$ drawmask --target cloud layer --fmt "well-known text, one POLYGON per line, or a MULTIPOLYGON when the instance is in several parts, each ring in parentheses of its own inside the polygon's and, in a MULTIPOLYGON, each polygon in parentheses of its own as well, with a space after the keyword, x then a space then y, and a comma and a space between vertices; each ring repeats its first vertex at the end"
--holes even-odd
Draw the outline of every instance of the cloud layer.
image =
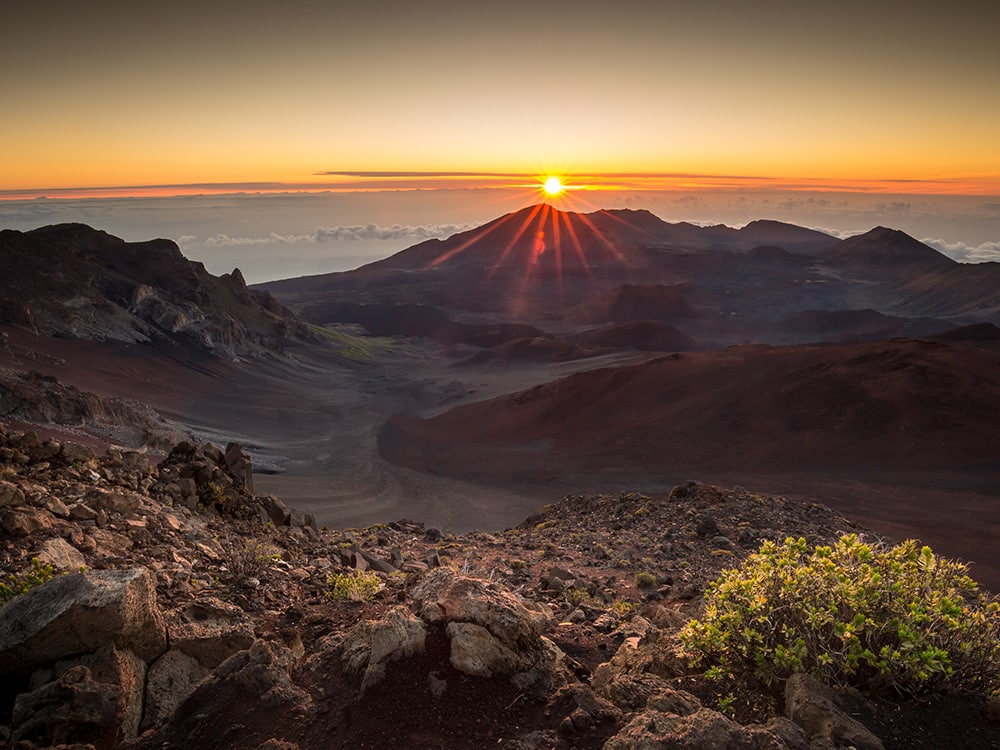
MULTIPOLYGON (((274 232, 260 236, 234 236, 222 233, 201 240, 200 244, 206 247, 225 247, 261 245, 317 243, 351 241, 379 241, 394 240, 412 242, 418 242, 433 238, 443 238, 474 228, 473 224, 441 224, 416 226, 395 224, 387 226, 369 223, 365 225, 342 225, 330 227, 320 227, 310 234, 282 234, 274 232)), ((185 235, 179 239, 179 244, 189 246, 199 242, 197 236, 185 235)))
POLYGON ((985 242, 975 246, 962 242, 949 242, 943 239, 931 238, 926 238, 921 241, 960 262, 975 263, 979 262, 1000 261, 1000 242, 985 242))

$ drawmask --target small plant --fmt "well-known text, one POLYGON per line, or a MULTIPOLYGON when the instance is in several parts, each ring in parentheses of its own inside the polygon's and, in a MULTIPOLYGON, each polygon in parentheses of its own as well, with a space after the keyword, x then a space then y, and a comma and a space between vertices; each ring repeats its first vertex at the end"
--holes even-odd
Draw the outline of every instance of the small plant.
POLYGON ((643 571, 644 572, 637 572, 634 577, 634 583, 637 588, 650 588, 656 585, 656 577, 651 573, 643 571))
POLYGON ((198 488, 199 505, 199 509, 210 507, 214 507, 220 509, 224 507, 226 501, 226 497, 224 489, 218 482, 211 481, 198 488))
POLYGON ((328 574, 327 582, 330 588, 326 595, 333 599, 345 599, 353 601, 368 601, 374 598, 376 594, 384 588, 384 584, 376 573, 369 571, 354 570, 347 573, 328 574))
POLYGON ((252 579, 260 580, 263 575, 270 567, 273 562, 281 559, 280 553, 270 553, 263 542, 252 541, 233 551, 230 556, 229 565, 230 570, 237 579, 241 581, 252 579))
POLYGON ((928 547, 920 547, 912 540, 890 548, 862 543, 856 535, 845 535, 833 546, 819 546, 809 551, 804 539, 789 538, 781 545, 768 541, 738 569, 727 570, 706 589, 704 618, 690 621, 679 636, 696 664, 703 661, 730 670, 743 669, 769 682, 803 670, 831 684, 914 694, 949 685, 956 688, 991 692, 1000 688, 1000 601, 981 597, 964 564, 935 556, 928 547))
POLYGON ((735 717, 735 705, 736 697, 733 693, 729 693, 718 699, 718 708, 719 712, 725 714, 731 718, 735 717))
POLYGON ((601 603, 598 599, 591 594, 587 589, 574 587, 566 591, 565 598, 568 603, 574 606, 586 605, 596 607, 601 603))
POLYGON ((615 617, 620 620, 625 619, 637 611, 639 607, 638 603, 624 599, 616 599, 612 604, 610 610, 615 617))
POLYGON ((51 565, 43 563, 37 558, 32 558, 30 570, 22 574, 8 574, 0 583, 0 606, 17 596, 30 590, 35 587, 45 583, 53 578, 55 574, 54 569, 51 565))

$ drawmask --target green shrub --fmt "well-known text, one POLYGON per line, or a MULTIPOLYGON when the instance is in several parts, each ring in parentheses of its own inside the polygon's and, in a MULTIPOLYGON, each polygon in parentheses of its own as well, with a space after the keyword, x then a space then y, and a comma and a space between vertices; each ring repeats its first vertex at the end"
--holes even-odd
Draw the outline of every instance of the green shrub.
POLYGON ((354 570, 347 573, 328 574, 327 582, 331 589, 326 593, 331 599, 348 599, 354 601, 370 601, 384 586, 376 572, 354 570))
POLYGON ((690 621, 681 632, 681 640, 697 664, 704 661, 730 670, 747 669, 768 681, 800 671, 809 672, 831 684, 914 694, 946 685, 991 693, 1000 687, 1000 603, 994 598, 981 597, 964 564, 935 556, 930 549, 911 540, 890 548, 864 544, 854 535, 843 536, 833 547, 819 546, 810 552, 804 539, 787 539, 782 546, 768 541, 737 570, 727 570, 706 589, 704 619, 690 621))
POLYGON ((639 608, 639 604, 635 602, 623 599, 616 599, 612 604, 609 611, 619 620, 625 619, 634 614, 639 608))
POLYGON ((223 487, 217 482, 211 481, 199 488, 198 492, 200 501, 207 507, 215 507, 220 509, 225 505, 226 497, 223 487))
POLYGON ((634 583, 637 588, 649 588, 656 585, 656 578, 652 573, 646 572, 637 572, 634 577, 634 583))
POLYGON ((52 579, 55 574, 52 566, 41 562, 38 558, 33 558, 31 562, 32 568, 27 572, 19 575, 15 574, 8 574, 0 583, 0 606, 16 596, 27 591, 52 579))

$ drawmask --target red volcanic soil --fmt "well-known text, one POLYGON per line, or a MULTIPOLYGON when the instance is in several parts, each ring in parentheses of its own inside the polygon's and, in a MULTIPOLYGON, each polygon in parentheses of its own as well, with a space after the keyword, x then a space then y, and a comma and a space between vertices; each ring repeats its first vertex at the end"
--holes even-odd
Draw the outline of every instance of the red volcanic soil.
POLYGON ((800 495, 832 504, 896 536, 916 536, 945 545, 941 551, 981 562, 994 587, 1000 582, 1000 559, 993 561, 1000 524, 993 518, 1000 485, 1000 347, 901 339, 860 344, 787 347, 756 346, 671 355, 640 365, 587 372, 485 402, 466 405, 426 420, 396 414, 380 432, 381 455, 406 467, 502 486, 544 485, 567 489, 608 485, 649 487, 690 477, 800 495))
POLYGON ((724 466, 728 470, 862 468, 869 470, 996 470, 1000 459, 1000 351, 903 338, 866 344, 790 347, 736 347, 721 351, 674 354, 644 364, 586 372, 491 401, 463 406, 426 421, 398 415, 386 430, 385 453, 398 461, 427 460, 437 469, 476 474, 493 474, 495 457, 506 452, 524 453, 525 447, 542 440, 552 444, 543 457, 545 466, 555 461, 593 470, 678 466, 689 470, 724 466), (466 461, 480 454, 489 461, 462 471, 466 461))
POLYGON ((156 345, 38 336, 15 326, 0 326, 0 333, 7 334, 0 349, 0 366, 20 370, 34 370, 55 375, 61 381, 101 396, 133 399, 151 405, 161 413, 170 416, 187 411, 187 404, 196 399, 212 384, 228 376, 234 369, 234 365, 210 354, 166 342, 156 345))

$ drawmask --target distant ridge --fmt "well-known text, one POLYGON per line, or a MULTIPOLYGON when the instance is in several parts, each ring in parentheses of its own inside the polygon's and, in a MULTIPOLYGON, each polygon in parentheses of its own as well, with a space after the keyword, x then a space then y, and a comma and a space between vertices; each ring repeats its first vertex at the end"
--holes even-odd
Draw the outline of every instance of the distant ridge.
POLYGON ((863 274, 869 278, 873 275, 899 277, 949 268, 959 264, 929 246, 900 231, 880 226, 860 235, 843 240, 826 253, 827 260, 834 266, 853 273, 863 274))
POLYGON ((132 243, 81 223, 46 226, 29 232, 0 231, 0 254, 5 272, 0 277, 0 321, 21 326, 40 333, 70 338, 132 342, 173 342, 230 358, 262 351, 281 351, 292 338, 313 339, 309 328, 265 291, 249 290, 239 269, 219 277, 208 273, 203 264, 186 259, 174 242, 163 239, 132 243))
POLYGON ((703 348, 758 342, 781 344, 930 335, 950 327, 984 321, 1000 323, 1000 264, 960 264, 903 232, 880 226, 844 241, 815 230, 768 219, 757 219, 738 229, 723 225, 699 226, 689 222, 668 223, 647 210, 617 209, 575 213, 540 204, 506 214, 476 228, 444 239, 428 240, 353 271, 269 283, 261 286, 315 323, 352 322, 352 318, 318 317, 319 311, 344 310, 343 304, 431 305, 447 312, 456 321, 523 323, 555 335, 579 334, 583 325, 685 319, 681 328, 703 348), (855 311, 868 310, 865 320, 855 311))

